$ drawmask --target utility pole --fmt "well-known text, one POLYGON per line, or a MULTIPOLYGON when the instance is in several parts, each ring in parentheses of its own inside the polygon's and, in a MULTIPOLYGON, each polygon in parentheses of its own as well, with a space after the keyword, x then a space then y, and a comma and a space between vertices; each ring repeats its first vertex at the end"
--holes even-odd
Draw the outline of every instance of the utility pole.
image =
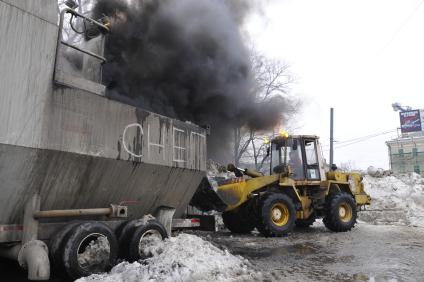
POLYGON ((334 138, 333 134, 334 124, 334 110, 332 107, 330 110, 330 164, 329 162, 330 168, 331 168, 333 164, 334 158, 334 153, 333 148, 334 138))

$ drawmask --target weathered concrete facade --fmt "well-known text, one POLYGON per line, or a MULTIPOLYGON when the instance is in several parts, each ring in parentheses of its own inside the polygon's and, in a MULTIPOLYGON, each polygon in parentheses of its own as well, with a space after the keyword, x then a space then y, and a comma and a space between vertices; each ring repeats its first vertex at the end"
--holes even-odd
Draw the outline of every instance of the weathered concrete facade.
POLYGON ((206 167, 206 139, 205 130, 195 125, 168 118, 108 99, 74 87, 65 87, 54 83, 56 44, 58 33, 56 0, 20 1, 0 0, 0 120, 0 208, 0 225, 21 224, 24 203, 35 193, 41 193, 41 210, 106 207, 110 204, 131 201, 129 212, 131 217, 140 217, 144 214, 151 213, 161 205, 177 208, 176 216, 181 215, 205 173, 206 167))

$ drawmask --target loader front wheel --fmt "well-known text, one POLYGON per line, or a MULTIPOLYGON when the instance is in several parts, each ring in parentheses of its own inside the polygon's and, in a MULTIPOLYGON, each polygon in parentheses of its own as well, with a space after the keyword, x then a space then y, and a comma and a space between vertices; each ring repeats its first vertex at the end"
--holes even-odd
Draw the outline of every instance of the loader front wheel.
POLYGON ((336 232, 345 232, 351 230, 355 226, 357 217, 357 213, 355 201, 351 195, 344 192, 331 194, 327 201, 326 215, 323 220, 326 227, 330 230, 336 232))
POLYGON ((229 229, 232 233, 243 234, 250 233, 255 227, 254 223, 253 222, 249 217, 243 217, 239 211, 227 211, 222 213, 222 217, 225 227, 229 229))
POLYGON ((285 194, 277 193, 272 193, 263 196, 259 201, 258 209, 257 228, 260 233, 267 237, 276 237, 284 235, 290 232, 293 228, 295 223, 296 217, 296 212, 295 207, 291 198, 285 194))

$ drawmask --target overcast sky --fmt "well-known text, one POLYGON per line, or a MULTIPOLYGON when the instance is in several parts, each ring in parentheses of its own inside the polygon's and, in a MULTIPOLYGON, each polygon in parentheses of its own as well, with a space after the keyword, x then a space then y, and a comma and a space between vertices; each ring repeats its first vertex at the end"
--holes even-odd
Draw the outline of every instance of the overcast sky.
MULTIPOLYGON (((288 0, 275 0, 265 8, 263 17, 256 15, 250 18, 247 25, 250 34, 259 50, 270 57, 281 59, 289 63, 297 81, 293 88, 293 93, 304 100, 305 105, 297 120, 300 127, 297 133, 321 135, 321 143, 325 145, 329 143, 329 118, 330 106, 335 108, 335 140, 343 141, 399 128, 399 114, 393 111, 391 104, 397 102, 417 108, 424 108, 424 6, 421 0, 288 0)), ((386 141, 396 136, 396 132, 374 138, 335 150, 335 163, 353 161, 356 168, 366 169, 370 165, 387 168, 389 164, 386 141)))

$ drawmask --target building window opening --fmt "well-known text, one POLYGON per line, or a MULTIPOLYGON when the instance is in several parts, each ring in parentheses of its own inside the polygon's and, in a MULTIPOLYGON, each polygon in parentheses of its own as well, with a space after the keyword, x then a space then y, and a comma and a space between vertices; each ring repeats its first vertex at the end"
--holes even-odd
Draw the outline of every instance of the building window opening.
POLYGON ((417 157, 418 155, 418 149, 416 148, 414 148, 412 149, 413 157, 417 157))

